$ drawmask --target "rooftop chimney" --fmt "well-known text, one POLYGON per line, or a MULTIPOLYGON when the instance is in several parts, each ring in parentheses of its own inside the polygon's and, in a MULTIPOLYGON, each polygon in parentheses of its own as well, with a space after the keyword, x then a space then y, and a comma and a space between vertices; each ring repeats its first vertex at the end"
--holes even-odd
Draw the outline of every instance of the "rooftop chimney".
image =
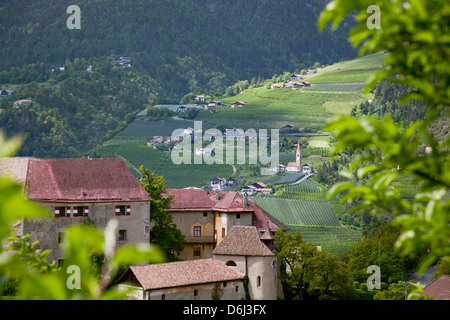
POLYGON ((248 195, 246 191, 243 196, 243 201, 244 207, 247 207, 248 205, 248 195))
POLYGON ((215 198, 216 200, 220 200, 219 192, 217 191, 216 190, 215 198))

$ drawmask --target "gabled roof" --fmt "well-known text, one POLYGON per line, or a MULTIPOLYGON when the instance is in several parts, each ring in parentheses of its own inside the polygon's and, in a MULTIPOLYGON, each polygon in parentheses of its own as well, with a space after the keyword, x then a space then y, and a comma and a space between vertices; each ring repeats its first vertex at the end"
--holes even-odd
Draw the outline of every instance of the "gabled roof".
POLYGON ((111 159, 30 159, 29 164, 26 186, 26 193, 30 199, 43 202, 84 202, 127 201, 150 201, 150 197, 148 193, 141 185, 131 172, 123 160, 118 158, 111 159))
POLYGON ((248 206, 244 206, 243 198, 238 192, 228 191, 209 191, 201 189, 194 190, 192 189, 167 189, 167 196, 174 195, 174 200, 170 210, 177 211, 197 211, 202 210, 204 211, 211 210, 223 212, 253 212, 252 208, 248 206), (218 201, 216 198, 216 193, 218 193, 218 201))
POLYGON ((447 275, 443 274, 437 278, 426 287, 425 287, 423 292, 423 296, 427 296, 434 297, 434 300, 450 300, 450 275, 447 275))
POLYGON ((126 283, 127 281, 136 282, 145 290, 159 289, 192 285, 219 282, 237 280, 242 280, 244 275, 227 266, 218 260, 213 258, 203 259, 183 261, 141 266, 131 266, 118 280, 119 283, 126 283))
POLYGON ((273 256, 275 255, 265 244, 261 242, 260 235, 255 226, 233 226, 227 234, 213 251, 213 255, 228 255, 251 256, 273 256))

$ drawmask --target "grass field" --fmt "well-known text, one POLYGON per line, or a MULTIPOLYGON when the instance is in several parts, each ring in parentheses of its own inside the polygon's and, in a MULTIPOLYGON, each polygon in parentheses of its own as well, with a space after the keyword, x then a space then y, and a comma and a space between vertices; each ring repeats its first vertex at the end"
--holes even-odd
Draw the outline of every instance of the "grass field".
POLYGON ((349 83, 364 83, 375 72, 383 67, 383 61, 386 55, 385 53, 378 53, 348 61, 340 62, 324 68, 316 74, 306 77, 307 81, 313 84, 326 84, 349 83))

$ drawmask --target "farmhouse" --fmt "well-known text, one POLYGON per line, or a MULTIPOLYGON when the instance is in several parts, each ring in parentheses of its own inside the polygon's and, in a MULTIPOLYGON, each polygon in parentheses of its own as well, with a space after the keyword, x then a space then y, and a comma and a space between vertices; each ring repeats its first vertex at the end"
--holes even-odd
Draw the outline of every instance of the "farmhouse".
POLYGON ((13 94, 14 92, 14 90, 1 90, 0 93, 0 97, 7 97, 13 94))
POLYGON ((212 252, 218 243, 219 244, 233 226, 237 225, 248 226, 255 226, 262 235, 267 228, 273 237, 274 232, 279 228, 284 226, 275 221, 245 195, 241 196, 238 192, 230 191, 213 191, 193 189, 168 189, 167 196, 174 195, 174 201, 170 210, 173 215, 173 221, 186 237, 185 249, 179 257, 183 260, 188 260, 212 257, 212 252))
POLYGON ((246 105, 246 103, 241 101, 237 101, 231 106, 236 107, 242 107, 246 105))
POLYGON ((199 96, 195 96, 194 99, 195 100, 203 102, 205 102, 205 98, 206 99, 204 95, 197 95, 199 96))
POLYGON ((122 159, 46 159, 24 158, 5 158, 0 161, 0 173, 8 173, 24 186, 24 193, 26 197, 40 204, 52 213, 53 218, 34 221, 26 220, 18 221, 15 225, 18 235, 30 234, 30 241, 39 241, 38 248, 51 250, 49 260, 61 261, 65 258, 60 244, 66 229, 72 225, 84 223, 88 220, 98 227, 105 227, 110 219, 115 218, 118 222, 118 246, 129 243, 150 243, 150 196, 133 175, 122 159))

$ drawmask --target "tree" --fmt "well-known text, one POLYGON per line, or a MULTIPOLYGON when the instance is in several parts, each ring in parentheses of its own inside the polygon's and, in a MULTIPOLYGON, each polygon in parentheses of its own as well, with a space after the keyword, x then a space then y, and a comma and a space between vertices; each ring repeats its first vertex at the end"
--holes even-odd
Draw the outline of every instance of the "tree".
POLYGON ((347 265, 335 256, 325 251, 319 251, 315 258, 312 260, 311 271, 307 274, 308 288, 308 292, 317 296, 322 300, 336 299, 341 300, 348 300, 356 297, 356 293, 354 288, 352 285, 353 277, 347 265))
POLYGON ((366 271, 368 266, 373 265, 378 265, 381 270, 381 281, 391 283, 395 281, 402 280, 408 271, 413 268, 415 261, 402 256, 400 251, 394 246, 400 234, 400 228, 388 222, 379 223, 375 226, 375 218, 368 229, 369 231, 363 237, 358 244, 355 245, 348 254, 348 262, 349 268, 357 281, 362 282, 366 281, 368 276, 366 271))
POLYGON ((305 243, 300 232, 292 233, 279 229, 275 232, 275 248, 278 253, 278 259, 282 264, 286 264, 290 270, 290 274, 285 271, 280 274, 280 280, 288 290, 291 290, 297 294, 300 300, 303 300, 303 290, 307 273, 313 262, 314 258, 319 254, 316 246, 310 243, 305 243))
POLYGON ((428 110, 423 120, 412 121, 407 127, 397 123, 388 115, 379 120, 372 117, 353 118, 344 116, 326 126, 325 130, 335 132, 337 140, 335 147, 336 154, 348 148, 363 152, 343 174, 349 180, 334 185, 330 191, 330 196, 343 193, 342 201, 359 203, 351 211, 370 210, 375 213, 388 212, 396 216, 395 223, 402 226, 402 231, 396 242, 403 255, 414 255, 424 250, 430 251, 421 261, 419 270, 423 271, 440 257, 450 257, 450 198, 446 197, 450 186, 450 159, 449 155, 450 139, 439 141, 427 130, 431 123, 440 117, 448 117, 450 108, 450 74, 448 64, 450 57, 449 43, 450 23, 448 17, 450 2, 443 0, 415 1, 405 2, 401 0, 382 0, 377 3, 381 11, 382 21, 381 29, 367 27, 367 8, 373 4, 371 0, 332 0, 319 17, 319 27, 322 31, 330 20, 335 29, 346 16, 355 11, 358 24, 351 32, 349 38, 355 46, 360 46, 360 54, 371 53, 386 50, 388 55, 383 62, 387 67, 378 72, 364 88, 367 93, 377 82, 386 79, 415 88, 402 96, 401 104, 414 100, 423 100, 428 110), (419 191, 413 200, 406 199, 392 183, 403 175, 413 175, 418 181, 419 191), (422 146, 431 147, 431 153, 425 154, 420 152, 422 146))
POLYGON ((150 213, 151 211, 151 222, 154 222, 150 232, 151 236, 151 243, 156 245, 165 253, 168 260, 173 261, 178 260, 180 254, 184 248, 185 237, 173 222, 173 217, 170 211, 173 196, 163 196, 168 193, 164 182, 164 178, 153 173, 141 166, 138 171, 142 174, 140 181, 145 190, 149 193, 151 200, 150 213))

